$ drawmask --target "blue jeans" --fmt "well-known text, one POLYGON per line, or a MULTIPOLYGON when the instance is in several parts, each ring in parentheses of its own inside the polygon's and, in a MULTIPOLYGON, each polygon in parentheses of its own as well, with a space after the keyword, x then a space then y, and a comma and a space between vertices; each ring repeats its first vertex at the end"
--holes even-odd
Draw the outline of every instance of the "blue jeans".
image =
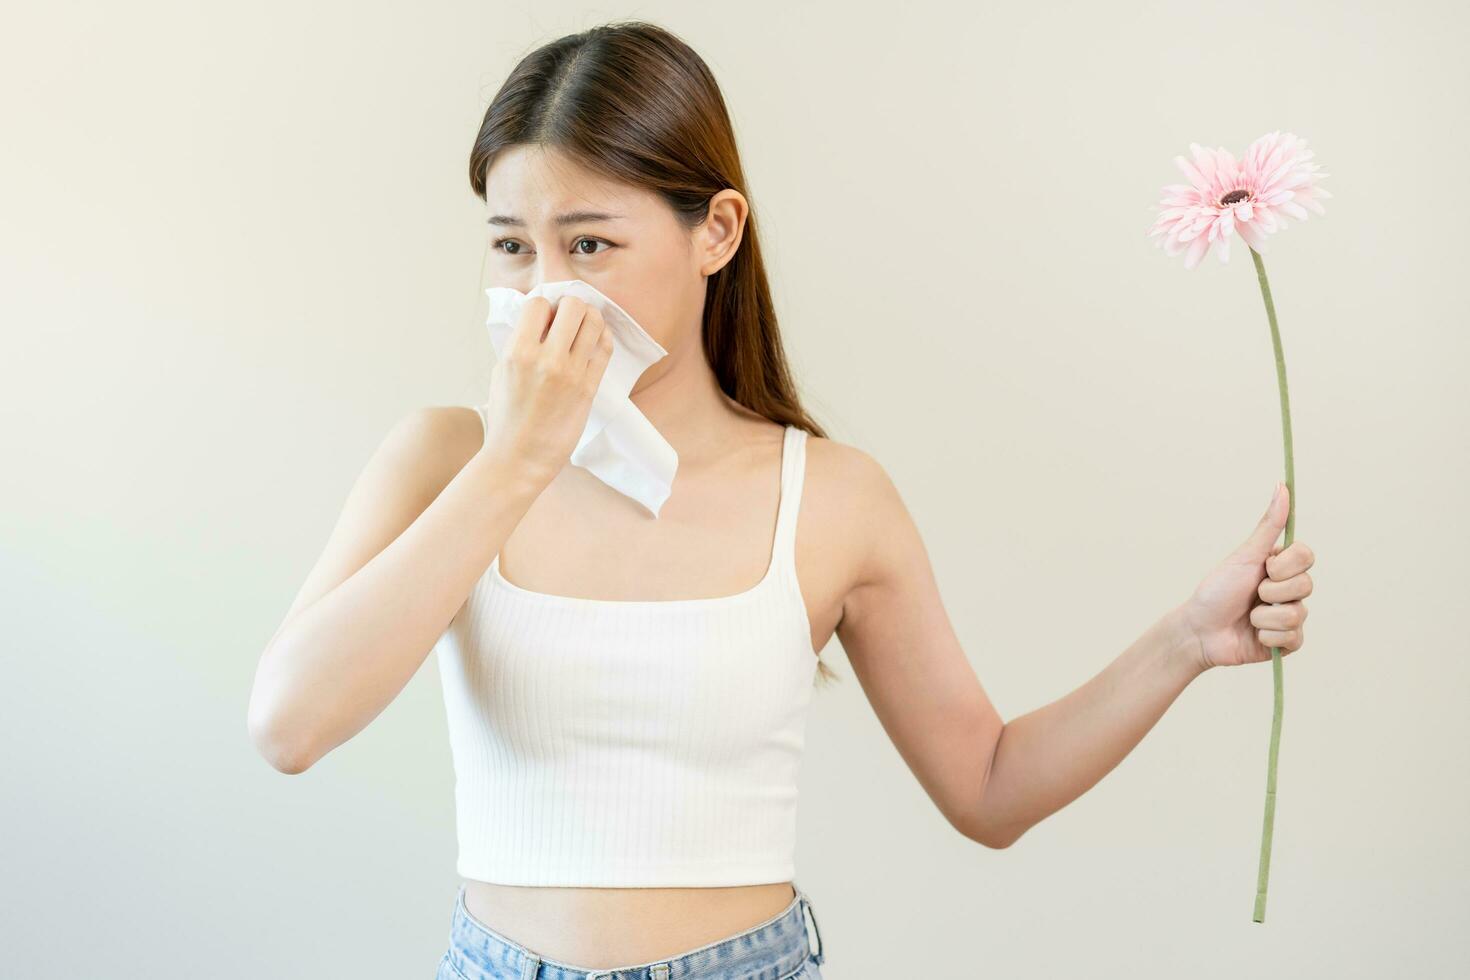
POLYGON ((807 895, 793 882, 796 895, 782 913, 745 930, 668 959, 616 968, 594 968, 574 966, 541 956, 489 928, 469 913, 464 901, 465 885, 459 887, 451 920, 449 948, 440 960, 435 980, 729 980, 757 976, 774 980, 821 980, 819 965, 826 959, 814 911, 807 895), (805 916, 811 916, 816 952, 809 943, 805 916))

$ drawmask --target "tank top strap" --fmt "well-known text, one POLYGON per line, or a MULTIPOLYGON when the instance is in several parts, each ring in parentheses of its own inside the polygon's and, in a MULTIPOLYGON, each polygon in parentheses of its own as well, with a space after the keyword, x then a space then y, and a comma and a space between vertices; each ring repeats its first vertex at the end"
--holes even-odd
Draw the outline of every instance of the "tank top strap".
POLYGON ((487 413, 488 405, 481 405, 471 406, 479 417, 482 425, 482 436, 488 435, 488 429, 489 425, 487 413))
POLYGON ((805 472, 807 430, 788 424, 785 429, 782 456, 780 496, 774 541, 775 560, 787 569, 795 569, 795 536, 805 472))

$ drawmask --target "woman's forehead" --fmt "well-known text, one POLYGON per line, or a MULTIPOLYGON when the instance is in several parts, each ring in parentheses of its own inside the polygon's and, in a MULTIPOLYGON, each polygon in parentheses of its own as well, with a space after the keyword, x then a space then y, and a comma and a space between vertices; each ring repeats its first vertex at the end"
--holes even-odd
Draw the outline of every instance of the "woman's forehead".
POLYGON ((486 174, 486 203, 492 213, 509 214, 535 221, 550 221, 554 215, 579 211, 611 213, 632 217, 647 206, 647 192, 591 171, 556 151, 533 147, 514 147, 498 156, 486 174))

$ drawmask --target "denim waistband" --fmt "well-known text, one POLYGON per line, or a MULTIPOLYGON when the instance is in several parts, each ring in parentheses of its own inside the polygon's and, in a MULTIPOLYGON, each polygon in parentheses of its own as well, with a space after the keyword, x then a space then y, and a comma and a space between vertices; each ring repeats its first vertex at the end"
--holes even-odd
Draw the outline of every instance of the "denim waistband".
POLYGON ((797 970, 809 956, 820 965, 826 958, 810 897, 793 881, 794 898, 782 912, 745 930, 670 958, 615 968, 579 967, 541 956, 489 927, 469 913, 464 901, 465 885, 459 886, 452 916, 449 948, 445 955, 452 967, 469 980, 717 980, 747 976, 760 967, 774 968, 771 977, 783 977, 797 970), (810 937, 806 926, 807 916, 812 922, 810 937))

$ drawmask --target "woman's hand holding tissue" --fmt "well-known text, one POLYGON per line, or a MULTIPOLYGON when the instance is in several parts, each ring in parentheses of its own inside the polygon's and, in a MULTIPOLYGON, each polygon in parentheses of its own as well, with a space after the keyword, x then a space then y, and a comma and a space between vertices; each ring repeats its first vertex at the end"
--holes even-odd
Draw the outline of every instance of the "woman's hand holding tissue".
POLYGON ((563 296, 554 308, 544 297, 532 297, 523 308, 513 337, 501 352, 492 372, 487 407, 487 429, 480 453, 499 456, 549 483, 567 462, 585 428, 595 395, 613 351, 612 337, 599 310, 577 297, 563 296))

